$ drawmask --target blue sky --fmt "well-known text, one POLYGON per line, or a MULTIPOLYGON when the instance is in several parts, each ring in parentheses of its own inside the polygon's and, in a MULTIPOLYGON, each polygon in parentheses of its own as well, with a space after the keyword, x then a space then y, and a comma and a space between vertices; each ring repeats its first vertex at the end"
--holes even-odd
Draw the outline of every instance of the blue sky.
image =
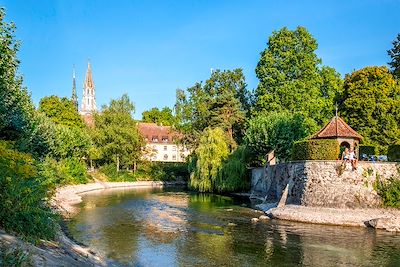
POLYGON ((33 100, 37 104, 42 97, 50 95, 71 96, 72 67, 75 63, 77 75, 78 97, 82 96, 82 87, 87 61, 91 61, 96 90, 98 106, 108 103, 111 98, 116 98, 127 92, 136 106, 135 118, 141 118, 142 111, 153 107, 174 106, 176 88, 186 88, 209 77, 211 68, 218 69, 243 68, 249 89, 256 88, 258 81, 254 72, 261 51, 265 49, 268 36, 274 31, 286 26, 292 29, 299 25, 306 27, 317 40, 319 45, 317 53, 325 65, 333 67, 343 75, 357 69, 371 65, 386 65, 389 60, 386 51, 391 47, 391 43, 400 31, 400 0, 352 1, 217 1, 188 1, 160 1, 42 0, 0 0, 0 6, 6 7, 7 21, 14 21, 17 26, 17 38, 23 42, 18 56, 21 61, 20 72, 23 76, 25 84, 32 93, 33 100))

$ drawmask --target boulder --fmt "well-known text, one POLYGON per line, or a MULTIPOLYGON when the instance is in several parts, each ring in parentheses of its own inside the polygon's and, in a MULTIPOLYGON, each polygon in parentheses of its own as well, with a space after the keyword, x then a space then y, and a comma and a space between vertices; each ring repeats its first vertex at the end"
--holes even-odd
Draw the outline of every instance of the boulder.
POLYGON ((381 229, 385 230, 390 231, 400 232, 400 218, 388 217, 381 217, 383 218, 378 218, 372 219, 367 222, 367 226, 368 225, 376 229, 381 229))

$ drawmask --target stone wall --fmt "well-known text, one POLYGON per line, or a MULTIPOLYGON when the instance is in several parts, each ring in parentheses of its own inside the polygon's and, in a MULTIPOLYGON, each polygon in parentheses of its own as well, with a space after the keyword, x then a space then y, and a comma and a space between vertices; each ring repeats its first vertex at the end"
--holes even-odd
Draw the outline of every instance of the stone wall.
POLYGON ((252 196, 262 198, 269 202, 277 202, 281 197, 284 189, 289 183, 289 188, 287 204, 293 204, 318 207, 353 208, 378 207, 382 205, 381 199, 373 187, 377 174, 382 181, 399 174, 400 165, 395 163, 387 163, 359 162, 358 169, 353 172, 349 163, 341 176, 337 171, 340 161, 299 161, 295 162, 284 163, 264 168, 256 168, 252 170, 252 196))

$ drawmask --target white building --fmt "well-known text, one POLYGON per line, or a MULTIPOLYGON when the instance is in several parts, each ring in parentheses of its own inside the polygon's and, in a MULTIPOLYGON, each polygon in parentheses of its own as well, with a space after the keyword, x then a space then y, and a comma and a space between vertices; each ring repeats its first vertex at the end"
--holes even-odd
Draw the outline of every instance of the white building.
POLYGON ((184 162, 186 158, 190 153, 188 149, 181 145, 177 144, 177 140, 179 133, 173 131, 170 126, 160 126, 154 123, 138 123, 138 130, 142 135, 146 142, 146 148, 144 154, 145 158, 151 161, 168 162, 184 162))

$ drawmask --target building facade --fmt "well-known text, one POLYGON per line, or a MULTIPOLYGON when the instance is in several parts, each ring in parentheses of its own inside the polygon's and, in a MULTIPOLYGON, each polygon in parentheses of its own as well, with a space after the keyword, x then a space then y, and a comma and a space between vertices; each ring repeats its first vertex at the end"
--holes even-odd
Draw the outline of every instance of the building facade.
POLYGON ((150 161, 163 162, 184 162, 190 153, 188 149, 182 145, 178 144, 177 143, 180 134, 176 132, 169 126, 160 126, 154 123, 138 123, 138 129, 140 133, 143 137, 146 143, 146 146, 144 150, 144 158, 150 161))

